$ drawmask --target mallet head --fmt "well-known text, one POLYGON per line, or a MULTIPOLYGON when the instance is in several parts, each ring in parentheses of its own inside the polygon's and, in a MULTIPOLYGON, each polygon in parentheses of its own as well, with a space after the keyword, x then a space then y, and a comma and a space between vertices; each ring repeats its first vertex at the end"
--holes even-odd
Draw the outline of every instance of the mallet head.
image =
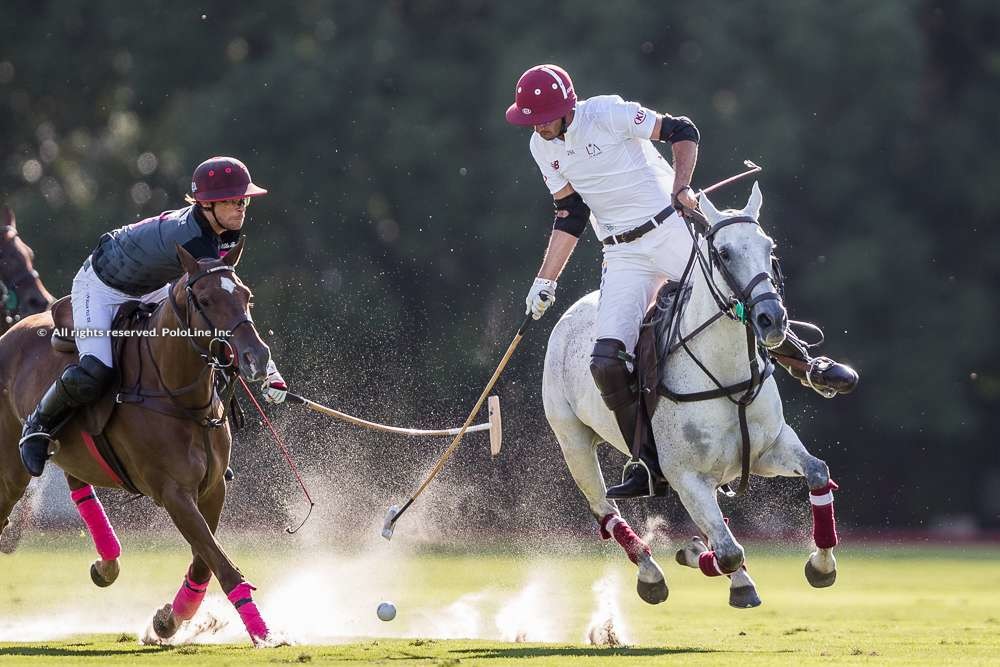
POLYGON ((400 509, 397 505, 393 505, 388 508, 383 524, 383 528, 381 534, 386 540, 391 540, 393 535, 395 518, 399 513, 400 509))

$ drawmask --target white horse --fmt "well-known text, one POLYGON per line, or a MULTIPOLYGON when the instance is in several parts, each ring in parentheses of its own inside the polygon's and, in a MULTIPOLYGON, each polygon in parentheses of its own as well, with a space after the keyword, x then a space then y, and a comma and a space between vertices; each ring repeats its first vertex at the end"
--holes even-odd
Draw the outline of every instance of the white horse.
MULTIPOLYGON (((719 212, 704 195, 700 206, 710 227, 700 232, 685 283, 691 293, 675 322, 675 334, 687 339, 681 347, 661 361, 661 386, 676 395, 730 388, 729 395, 687 403, 662 398, 651 422, 663 474, 708 542, 696 536, 676 553, 679 563, 702 570, 707 576, 730 575, 730 605, 751 608, 760 604, 754 583, 744 568, 744 549, 732 535, 716 500, 719 487, 741 476, 743 440, 736 399, 752 395, 745 391, 753 354, 760 368, 772 367, 756 346, 775 347, 783 341, 787 318, 771 272, 773 243, 757 224, 763 197, 756 182, 746 208, 719 212)), ((592 292, 569 308, 551 332, 544 365, 543 396, 545 411, 571 473, 599 523, 602 539, 615 538, 638 567, 638 595, 651 604, 662 602, 668 595, 666 581, 649 548, 622 519, 615 503, 608 500, 595 448, 606 441, 625 454, 629 452, 612 412, 606 407, 588 370, 599 292, 592 292)), ((813 535, 817 548, 808 558, 805 569, 808 582, 815 587, 832 586, 837 572, 833 549, 837 542, 833 512, 833 484, 826 463, 810 454, 784 418, 776 381, 767 373, 757 373, 756 396, 745 408, 749 445, 748 472, 762 476, 804 477, 809 485, 814 522, 813 535)))

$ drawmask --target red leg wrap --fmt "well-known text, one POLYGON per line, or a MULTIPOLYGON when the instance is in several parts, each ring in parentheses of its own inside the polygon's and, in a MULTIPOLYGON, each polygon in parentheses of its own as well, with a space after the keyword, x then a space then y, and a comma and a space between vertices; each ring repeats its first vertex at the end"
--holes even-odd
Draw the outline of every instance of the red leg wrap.
POLYGON ((651 549, 641 540, 624 519, 614 514, 609 514, 604 517, 601 522, 602 535, 611 534, 623 549, 628 557, 633 563, 637 563, 641 554, 651 555, 651 549))
POLYGON ((700 554, 698 560, 698 566, 702 573, 710 577, 720 576, 724 574, 716 558, 714 550, 709 550, 700 554))
POLYGON ((828 484, 818 489, 810 491, 810 500, 813 518, 813 539, 818 548, 834 548, 838 543, 833 501, 833 491, 840 487, 831 479, 828 484))

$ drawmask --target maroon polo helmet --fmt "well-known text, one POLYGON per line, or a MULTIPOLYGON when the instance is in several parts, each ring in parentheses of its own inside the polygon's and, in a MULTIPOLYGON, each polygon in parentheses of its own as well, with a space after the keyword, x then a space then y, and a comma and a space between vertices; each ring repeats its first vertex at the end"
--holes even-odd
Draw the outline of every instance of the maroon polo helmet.
POLYGON ((506 120, 511 124, 527 126, 548 123, 565 116, 575 107, 577 99, 571 78, 567 72, 557 65, 543 64, 530 68, 521 76, 516 85, 514 102, 506 111, 506 120))
POLYGON ((238 198, 246 196, 253 197, 267 194, 267 190, 253 184, 248 168, 239 160, 231 157, 217 156, 204 161, 196 168, 192 177, 191 194, 198 202, 212 202, 238 198))

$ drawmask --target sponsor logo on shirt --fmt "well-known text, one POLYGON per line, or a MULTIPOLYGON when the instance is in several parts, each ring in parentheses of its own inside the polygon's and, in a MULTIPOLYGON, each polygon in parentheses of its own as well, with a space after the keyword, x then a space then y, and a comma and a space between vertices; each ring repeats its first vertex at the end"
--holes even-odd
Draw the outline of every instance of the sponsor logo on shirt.
POLYGON ((593 158, 602 153, 600 147, 592 143, 587 145, 586 149, 589 156, 593 158))
POLYGON ((637 125, 641 125, 644 121, 646 117, 646 113, 645 110, 640 108, 637 113, 634 119, 634 123, 637 125))
POLYGON ((555 170, 558 170, 560 167, 559 161, 557 160, 556 160, 551 163, 551 167, 555 170))

